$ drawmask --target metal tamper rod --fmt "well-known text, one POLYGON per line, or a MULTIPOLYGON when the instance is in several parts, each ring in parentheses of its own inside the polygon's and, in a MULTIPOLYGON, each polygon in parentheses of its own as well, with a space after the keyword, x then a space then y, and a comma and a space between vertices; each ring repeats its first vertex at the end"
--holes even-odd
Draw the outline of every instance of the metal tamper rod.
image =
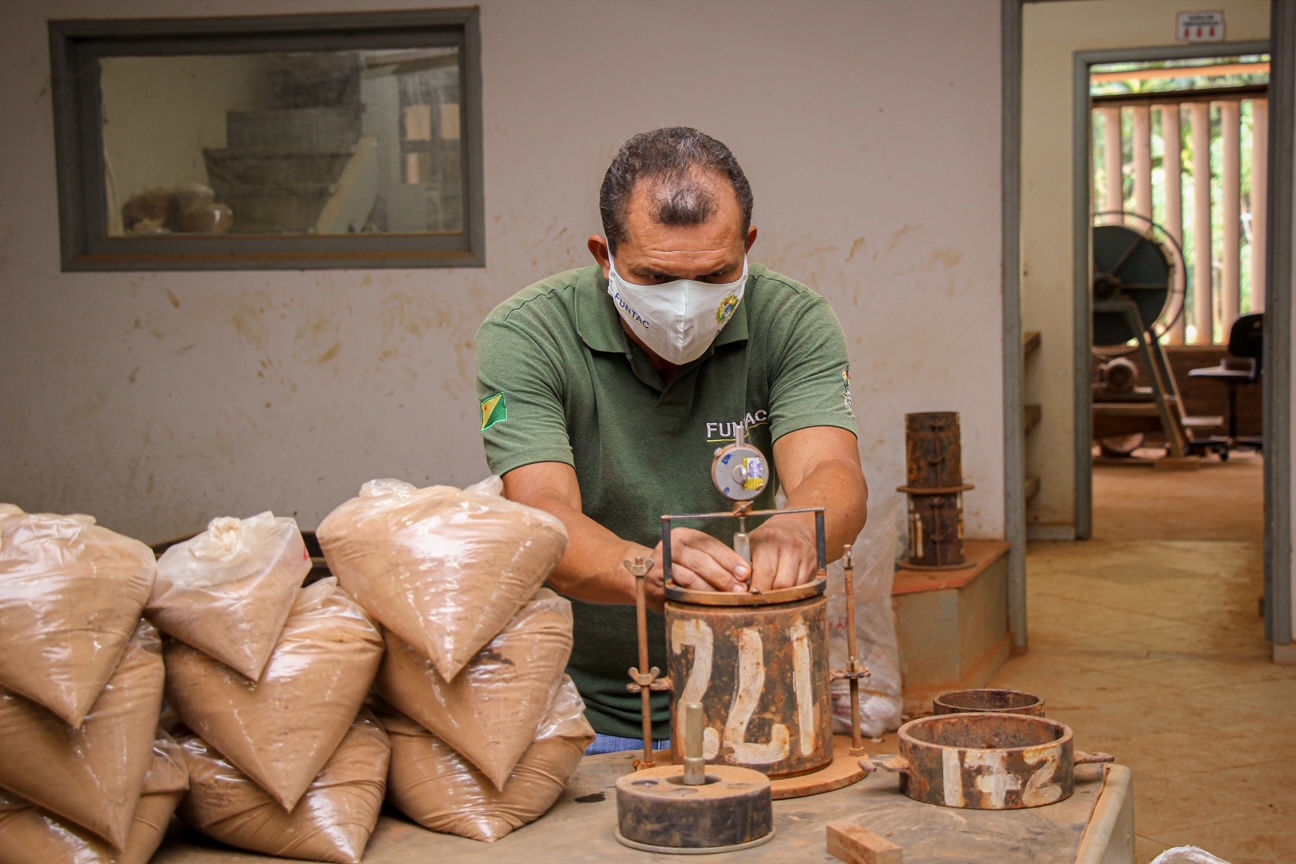
POLYGON ((685 786, 696 786, 702 785, 706 782, 703 738, 704 719, 702 704, 691 702, 685 705, 685 717, 684 721, 685 739, 682 782, 685 786))
POLYGON ((651 693, 655 690, 661 691, 668 690, 670 686, 669 679, 662 679, 659 667, 649 667, 650 660, 648 638, 646 596, 646 578, 655 563, 650 559, 637 557, 632 561, 623 561, 624 565, 636 579, 636 604, 639 658, 639 665, 628 670, 632 683, 627 685, 630 692, 641 693, 642 707, 643 758, 636 761, 636 768, 652 768, 655 764, 653 754, 651 693))
POLYGON ((856 607, 852 548, 848 545, 844 549, 843 562, 847 619, 848 651, 849 655, 847 674, 850 697, 852 733, 852 745, 850 753, 853 757, 863 754, 862 734, 860 729, 861 717, 861 708, 859 698, 859 678, 870 673, 859 663, 856 618, 856 607))

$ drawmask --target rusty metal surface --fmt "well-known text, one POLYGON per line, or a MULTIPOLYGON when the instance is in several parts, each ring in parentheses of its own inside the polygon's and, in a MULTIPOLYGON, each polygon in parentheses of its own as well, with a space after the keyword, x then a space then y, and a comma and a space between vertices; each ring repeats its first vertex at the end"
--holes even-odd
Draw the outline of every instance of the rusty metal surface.
POLYGON ((909 557, 905 563, 925 567, 955 567, 965 563, 965 552, 963 530, 963 515, 961 494, 948 494, 926 495, 909 494, 909 557))
POLYGON ((629 687, 631 692, 639 692, 641 696, 641 731, 643 743, 643 755, 637 767, 650 768, 655 765, 652 732, 652 716, 651 695, 654 690, 668 689, 667 683, 661 680, 659 668, 650 666, 646 602, 646 577, 655 562, 638 556, 632 561, 625 561, 624 564, 634 577, 636 586, 636 607, 639 665, 628 670, 632 682, 629 687))
POLYGON ((899 730, 900 756, 885 768, 902 771, 901 790, 912 799, 953 808, 999 810, 1038 807, 1064 800, 1073 794, 1075 757, 1071 729, 1063 724, 1040 717, 1003 713, 960 713, 921 718, 904 724, 899 730))
POLYGON ((711 766, 706 773, 707 782, 697 786, 684 785, 680 767, 666 766, 636 772, 619 778, 615 782, 619 841, 662 849, 692 849, 740 846, 768 838, 774 829, 770 782, 764 775, 748 769, 725 766, 711 766))
POLYGON ((963 482, 962 473, 959 416, 956 411, 906 414, 907 484, 896 488, 908 495, 908 555, 901 565, 916 568, 951 568, 964 565, 962 493, 974 487, 963 482))
MULTIPOLYGON (((702 703, 704 719, 704 753, 708 763, 750 768, 774 778, 806 774, 825 767, 834 759, 827 644, 827 598, 821 593, 809 599, 738 606, 706 606, 668 600, 665 607, 669 674, 672 684, 673 741, 678 749, 684 740, 681 704, 702 703)), ((677 763, 683 753, 674 753, 677 763)))
POLYGON ((907 477, 907 486, 927 489, 938 489, 963 486, 961 458, 961 436, 959 416, 957 412, 906 413, 907 477))
POLYGON ((802 585, 761 592, 723 592, 712 590, 694 590, 682 588, 677 583, 669 583, 664 587, 667 599, 678 603, 707 606, 766 606, 788 603, 817 597, 826 594, 826 578, 821 577, 802 585))
POLYGON ((1004 712, 1043 717, 1045 713, 1044 701, 1041 697, 1020 691, 1000 689, 970 689, 941 694, 933 699, 934 712, 939 715, 943 714, 977 712, 1004 712))

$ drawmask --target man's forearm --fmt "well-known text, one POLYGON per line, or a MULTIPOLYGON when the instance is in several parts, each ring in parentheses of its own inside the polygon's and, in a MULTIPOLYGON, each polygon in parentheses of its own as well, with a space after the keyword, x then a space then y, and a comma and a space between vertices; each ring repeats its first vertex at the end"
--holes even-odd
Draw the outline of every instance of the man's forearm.
POLYGON ((570 539, 569 547, 548 580, 549 585, 563 595, 590 603, 613 604, 635 604, 635 580, 623 563, 637 556, 650 557, 653 550, 623 539, 567 504, 557 503, 552 506, 536 505, 559 517, 567 527, 570 539))

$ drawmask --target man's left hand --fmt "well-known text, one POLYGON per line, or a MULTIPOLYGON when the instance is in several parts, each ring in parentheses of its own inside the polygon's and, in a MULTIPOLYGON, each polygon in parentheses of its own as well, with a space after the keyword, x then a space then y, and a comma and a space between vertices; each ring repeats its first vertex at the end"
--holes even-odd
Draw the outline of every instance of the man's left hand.
POLYGON ((813 524, 806 516, 798 514, 771 517, 751 534, 752 586, 762 591, 792 587, 810 582, 815 578, 818 568, 817 544, 813 524))

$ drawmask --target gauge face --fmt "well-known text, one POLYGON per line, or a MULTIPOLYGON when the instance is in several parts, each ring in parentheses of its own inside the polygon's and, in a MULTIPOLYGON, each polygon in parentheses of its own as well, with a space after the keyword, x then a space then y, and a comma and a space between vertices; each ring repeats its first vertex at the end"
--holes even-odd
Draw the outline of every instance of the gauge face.
POLYGON ((769 479, 768 465, 762 453, 756 448, 746 444, 733 444, 720 449, 717 453, 712 466, 712 480, 718 491, 731 501, 747 501, 756 498, 767 486, 769 479))

